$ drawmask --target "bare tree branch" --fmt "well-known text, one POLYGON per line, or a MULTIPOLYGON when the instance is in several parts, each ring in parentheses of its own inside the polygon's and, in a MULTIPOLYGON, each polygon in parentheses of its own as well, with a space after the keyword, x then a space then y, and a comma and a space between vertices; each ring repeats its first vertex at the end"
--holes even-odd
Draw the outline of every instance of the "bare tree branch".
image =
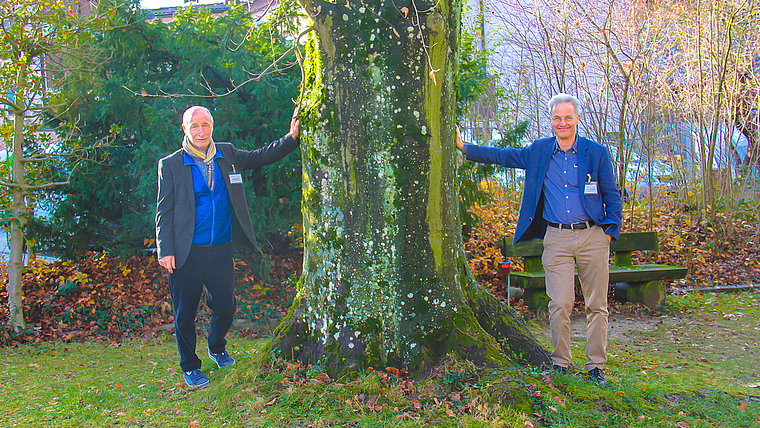
MULTIPOLYGON (((251 77, 238 84, 233 83, 233 87, 227 91, 222 93, 218 93, 213 90, 211 86, 201 74, 204 80, 203 86, 208 92, 208 94, 199 94, 193 91, 186 94, 181 94, 167 93, 163 91, 158 94, 151 94, 135 91, 123 85, 121 87, 136 96, 156 98, 177 98, 188 97, 215 98, 229 96, 247 84, 255 81, 259 81, 265 76, 271 74, 276 71, 287 69, 292 67, 300 62, 290 63, 284 68, 278 68, 278 66, 289 54, 297 49, 294 45, 277 58, 262 71, 258 73, 254 73, 244 69, 242 70, 251 77)), ((314 29, 310 28, 300 34, 296 40, 300 40, 303 35, 314 29)))

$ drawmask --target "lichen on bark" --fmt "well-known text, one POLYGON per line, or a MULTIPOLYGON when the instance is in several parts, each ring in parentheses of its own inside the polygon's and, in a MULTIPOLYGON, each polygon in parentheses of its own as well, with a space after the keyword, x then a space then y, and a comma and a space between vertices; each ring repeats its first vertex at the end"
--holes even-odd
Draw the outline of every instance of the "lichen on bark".
POLYGON ((535 343, 516 315, 476 284, 466 265, 458 216, 453 136, 456 96, 457 50, 461 5, 458 1, 416 2, 330 3, 304 0, 303 7, 312 17, 316 31, 310 33, 305 64, 305 96, 302 140, 303 162, 304 267, 295 302, 271 342, 271 351, 333 370, 392 365, 419 372, 452 352, 483 364, 502 365, 510 358, 539 365, 548 361, 548 354, 535 343), (483 307, 496 317, 483 317, 483 307), (515 343, 530 350, 512 349, 515 343))

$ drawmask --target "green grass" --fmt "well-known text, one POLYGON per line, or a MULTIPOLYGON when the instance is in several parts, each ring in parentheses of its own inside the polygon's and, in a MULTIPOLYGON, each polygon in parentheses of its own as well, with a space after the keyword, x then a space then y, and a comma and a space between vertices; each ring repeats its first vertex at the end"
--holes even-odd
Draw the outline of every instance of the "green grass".
MULTIPOLYGON (((760 427, 760 371, 760 293, 747 292, 732 294, 694 294, 669 298, 662 314, 635 313, 616 316, 609 342, 608 386, 600 387, 587 381, 583 373, 583 340, 574 340, 575 374, 551 375, 529 367, 485 369, 451 358, 426 379, 408 382, 384 370, 367 370, 331 380, 319 367, 301 367, 281 360, 264 366, 260 351, 263 341, 231 336, 228 348, 238 361, 236 366, 219 370, 205 357, 203 370, 211 379, 211 387, 196 391, 185 386, 178 368, 176 349, 172 338, 133 339, 123 343, 45 343, 0 350, 0 426, 47 427, 111 427, 134 426, 162 427, 217 426, 283 427, 525 427, 528 420, 537 427, 674 427, 681 421, 692 427, 760 427)), ((549 336, 545 319, 531 320, 531 329, 546 347, 549 336)), ((199 346, 198 355, 205 355, 205 346, 199 346)))

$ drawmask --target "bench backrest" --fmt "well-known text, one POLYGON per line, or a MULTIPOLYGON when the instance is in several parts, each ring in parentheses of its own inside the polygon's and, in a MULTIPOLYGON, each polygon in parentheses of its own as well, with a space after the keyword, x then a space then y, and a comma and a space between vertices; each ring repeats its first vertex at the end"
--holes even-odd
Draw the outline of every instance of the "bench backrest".
POLYGON ((621 233, 619 240, 611 242, 610 249, 613 252, 626 252, 642 250, 650 250, 659 251, 659 244, 658 233, 654 231, 649 232, 635 232, 621 233))
MULTIPOLYGON (((651 231, 649 232, 635 232, 621 233, 620 238, 616 241, 612 241, 610 246, 611 252, 615 253, 615 264, 619 266, 631 265, 630 253, 633 251, 644 250, 659 250, 659 242, 657 232, 651 231)), ((501 252, 506 257, 524 257, 527 265, 529 258, 532 265, 537 257, 539 261, 543 251, 543 244, 541 239, 520 242, 513 246, 512 244, 513 238, 505 236, 501 240, 501 252)))

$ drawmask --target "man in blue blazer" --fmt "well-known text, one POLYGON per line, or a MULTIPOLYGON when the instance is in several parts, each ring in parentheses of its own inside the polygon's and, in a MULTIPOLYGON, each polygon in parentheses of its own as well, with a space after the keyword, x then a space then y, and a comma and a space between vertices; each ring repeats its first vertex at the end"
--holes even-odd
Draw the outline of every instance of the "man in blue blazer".
POLYGON ((175 332, 184 379, 190 387, 206 387, 210 381, 201 371, 201 361, 195 353, 196 342, 195 321, 201 295, 205 291, 206 303, 212 311, 208 337, 208 355, 220 368, 235 365, 235 360, 226 350, 226 335, 231 326, 235 310, 233 253, 235 244, 257 247, 245 196, 242 172, 278 161, 297 148, 299 144, 299 124, 296 111, 291 122, 289 134, 261 149, 249 151, 236 149, 231 143, 215 143, 212 136, 214 124, 210 111, 204 107, 194 106, 184 111, 182 126, 184 133, 183 147, 158 162, 158 189, 156 219, 156 235, 159 264, 169 271, 169 282, 174 311, 175 332))
POLYGON ((457 147, 469 160, 525 170, 523 199, 514 238, 514 243, 543 237, 544 250, 542 260, 546 274, 547 293, 551 300, 549 304, 551 334, 554 348, 552 358, 555 370, 566 373, 571 362, 571 316, 574 300, 574 273, 577 268, 586 305, 587 329, 586 369, 593 380, 601 384, 606 383, 603 368, 606 358, 608 316, 607 297, 609 282, 609 242, 619 238, 622 220, 622 201, 617 186, 610 152, 605 146, 577 135, 577 126, 580 120, 580 102, 576 97, 560 93, 549 101, 549 111, 555 136, 536 140, 529 146, 521 149, 485 147, 463 143, 457 127, 457 147))

